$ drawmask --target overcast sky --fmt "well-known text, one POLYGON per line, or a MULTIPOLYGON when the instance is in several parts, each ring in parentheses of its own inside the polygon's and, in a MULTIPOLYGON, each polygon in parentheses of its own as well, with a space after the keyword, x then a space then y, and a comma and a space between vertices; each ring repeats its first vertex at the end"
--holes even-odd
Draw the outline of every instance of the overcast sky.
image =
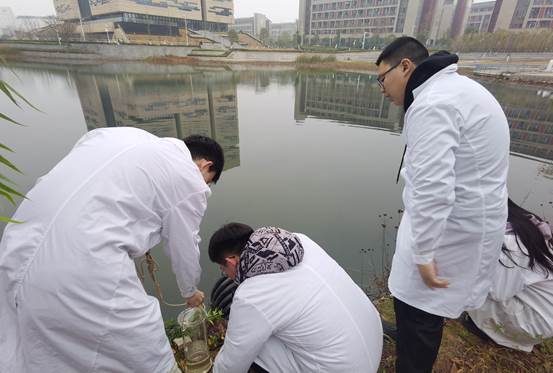
MULTIPOLYGON (((269 17, 274 22, 293 22, 298 18, 299 8, 299 0, 234 0, 235 12, 235 17, 247 17, 252 16, 254 12, 262 13, 269 17)), ((53 0, 0 0, 0 6, 8 6, 12 8, 16 16, 23 15, 49 15, 54 14, 53 0)))

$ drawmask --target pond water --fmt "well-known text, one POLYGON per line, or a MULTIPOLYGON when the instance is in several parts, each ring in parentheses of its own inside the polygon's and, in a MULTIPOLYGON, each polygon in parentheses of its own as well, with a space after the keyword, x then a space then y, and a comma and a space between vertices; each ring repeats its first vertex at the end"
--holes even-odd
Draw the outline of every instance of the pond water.
MULTIPOLYGON (((201 228, 203 273, 200 288, 208 293, 221 272, 207 258, 207 242, 214 231, 226 222, 239 221, 255 226, 273 225, 308 235, 328 251, 349 273, 360 286, 374 290, 376 277, 380 276, 389 264, 394 250, 396 229, 400 218, 402 184, 395 182, 403 147, 401 135, 402 111, 382 98, 374 75, 336 72, 307 72, 292 70, 258 70, 131 64, 72 67, 53 65, 18 64, 10 69, 0 69, 0 76, 32 102, 40 111, 25 107, 19 109, 4 98, 0 99, 0 111, 26 125, 22 127, 1 123, 1 140, 17 152, 7 157, 23 170, 23 175, 11 175, 23 193, 30 189, 38 177, 44 174, 66 155, 79 137, 93 128, 109 126, 132 126, 144 129, 159 136, 184 137, 191 134, 205 134, 222 143, 227 160, 226 169, 219 183, 214 188, 201 228)), ((501 82, 483 81, 484 85, 495 95, 505 110, 511 126, 512 150, 509 184, 510 195, 525 207, 552 220, 553 215, 553 92, 541 88, 501 82)), ((161 268, 158 275, 167 302, 181 302, 175 279, 161 250, 152 250, 161 268)), ((181 309, 162 307, 165 317, 175 317, 181 309)), ((4 204, 1 213, 9 217, 15 208, 4 204)), ((145 287, 151 294, 152 288, 148 282, 145 287)))

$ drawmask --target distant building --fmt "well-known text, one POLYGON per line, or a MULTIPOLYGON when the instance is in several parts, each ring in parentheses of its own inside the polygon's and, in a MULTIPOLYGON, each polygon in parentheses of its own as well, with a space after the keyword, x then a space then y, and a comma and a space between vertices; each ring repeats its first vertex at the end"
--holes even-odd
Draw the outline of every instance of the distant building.
POLYGON ((181 29, 204 30, 219 32, 227 32, 228 25, 232 23, 234 11, 233 0, 174 0, 170 1, 150 0, 113 0, 109 1, 71 0, 53 0, 58 17, 63 20, 77 22, 84 21, 86 33, 102 33, 106 31, 113 32, 116 28, 120 28, 129 33, 173 36, 179 34, 181 29))
POLYGON ((274 40, 278 39, 280 35, 284 33, 288 33, 291 37, 292 36, 296 34, 298 30, 298 26, 297 22, 289 22, 285 23, 272 23, 270 26, 270 35, 273 40, 274 40))
POLYGON ((468 17, 465 29, 465 32, 490 32, 489 28, 492 15, 495 7, 496 1, 489 1, 477 3, 473 3, 470 9, 469 17, 468 17))
POLYGON ((542 29, 553 29, 553 0, 497 0, 495 6, 491 20, 490 31, 503 30, 542 29))
POLYGON ((0 7, 0 35, 11 34, 16 26, 16 19, 14 13, 10 7, 0 7))
POLYGON ((261 30, 265 29, 270 32, 271 25, 271 21, 265 15, 258 13, 254 13, 253 17, 237 18, 234 19, 234 23, 228 26, 229 30, 233 30, 239 32, 243 32, 248 33, 256 37, 260 37, 261 30))
POLYGON ((300 0, 299 19, 299 33, 309 40, 316 39, 343 39, 345 45, 354 45, 363 38, 375 34, 382 35, 393 34, 398 36, 403 35, 415 35, 417 31, 417 26, 422 14, 424 0, 300 0))
POLYGON ((445 39, 457 38, 463 34, 469 16, 472 0, 424 0, 417 28, 417 35, 424 35, 428 45, 434 45, 438 40, 445 39))

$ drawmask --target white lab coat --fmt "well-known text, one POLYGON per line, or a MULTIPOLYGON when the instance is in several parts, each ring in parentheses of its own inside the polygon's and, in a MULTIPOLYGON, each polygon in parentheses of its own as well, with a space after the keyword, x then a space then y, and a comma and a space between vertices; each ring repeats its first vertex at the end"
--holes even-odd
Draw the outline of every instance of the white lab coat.
POLYGON ((246 373, 253 361, 272 373, 341 372, 357 373, 376 372, 380 362, 383 338, 381 322, 377 311, 364 293, 347 274, 321 247, 304 235, 298 234, 304 249, 304 259, 298 266, 281 273, 260 275, 249 278, 240 284, 234 296, 225 342, 215 361, 214 373, 246 373))
POLYGON ((535 344, 539 344, 545 339, 553 337, 553 274, 549 273, 547 278, 544 269, 536 265, 532 271, 529 267, 529 259, 526 248, 519 239, 519 248, 516 237, 512 234, 505 234, 504 244, 511 252, 511 256, 517 265, 513 264, 506 254, 501 253, 500 260, 504 265, 498 264, 495 270, 491 289, 485 302, 480 308, 469 312, 470 316, 476 325, 498 344, 515 349, 530 352, 535 344))
POLYGON ((414 307, 432 314, 452 318, 458 317, 465 309, 478 308, 483 303, 491 283, 492 270, 499 256, 507 214, 507 190, 506 185, 509 151, 509 134, 507 120, 499 104, 487 90, 473 80, 457 74, 457 65, 453 64, 440 71, 413 91, 414 100, 406 113, 403 135, 407 145, 404 168, 401 173, 405 182, 403 197, 405 210, 399 229, 389 282, 389 287, 394 297, 414 307), (423 283, 416 265, 429 263, 436 259, 439 278, 449 279, 450 287, 443 289, 430 289, 423 283))
POLYGON ((13 217, 24 224, 9 224, 4 233, 0 248, 0 372, 57 372, 122 372, 167 373, 174 364, 174 358, 165 333, 158 300, 146 294, 137 276, 133 260, 164 239, 164 251, 169 257, 183 297, 192 296, 200 277, 199 254, 199 227, 210 191, 184 143, 176 139, 162 139, 136 128, 112 128, 91 131, 81 138, 70 153, 34 186, 13 217))

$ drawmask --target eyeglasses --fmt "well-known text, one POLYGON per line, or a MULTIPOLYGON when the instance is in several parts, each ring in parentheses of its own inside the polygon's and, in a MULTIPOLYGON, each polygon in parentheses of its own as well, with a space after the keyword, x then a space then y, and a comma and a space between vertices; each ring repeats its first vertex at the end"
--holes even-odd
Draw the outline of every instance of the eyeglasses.
POLYGON ((377 81, 380 87, 381 88, 383 89, 384 88, 384 84, 385 76, 390 72, 401 64, 401 61, 400 61, 391 67, 385 72, 377 77, 377 81))

